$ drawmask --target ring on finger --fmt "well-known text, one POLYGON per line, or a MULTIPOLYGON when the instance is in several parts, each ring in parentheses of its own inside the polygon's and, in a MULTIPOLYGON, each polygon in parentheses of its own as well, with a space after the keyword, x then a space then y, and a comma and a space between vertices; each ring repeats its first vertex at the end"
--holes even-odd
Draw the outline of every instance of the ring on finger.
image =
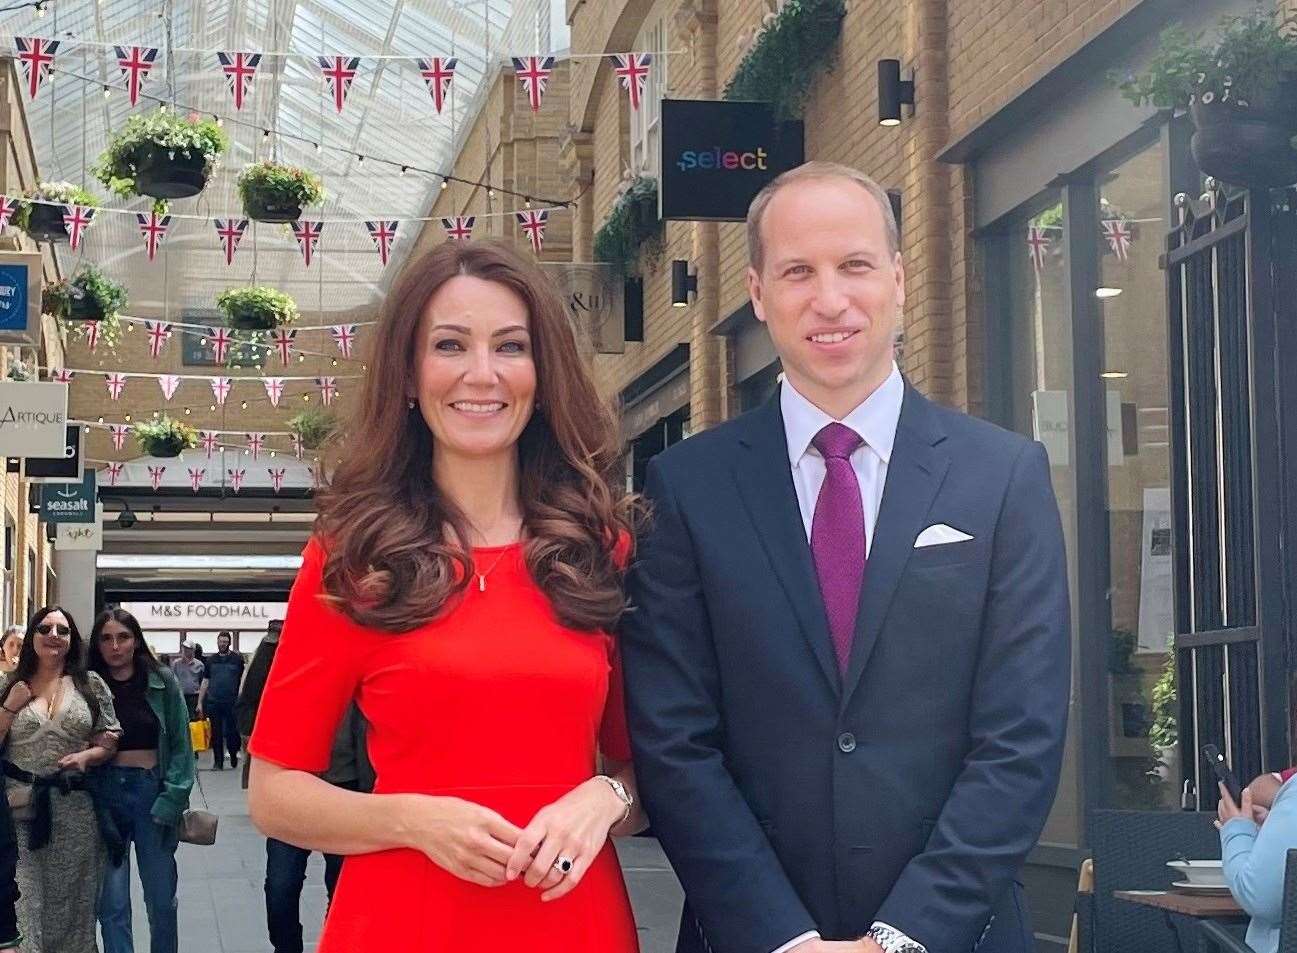
POLYGON ((574 863, 572 859, 564 856, 559 856, 552 865, 554 870, 558 872, 562 875, 566 875, 572 870, 574 863))

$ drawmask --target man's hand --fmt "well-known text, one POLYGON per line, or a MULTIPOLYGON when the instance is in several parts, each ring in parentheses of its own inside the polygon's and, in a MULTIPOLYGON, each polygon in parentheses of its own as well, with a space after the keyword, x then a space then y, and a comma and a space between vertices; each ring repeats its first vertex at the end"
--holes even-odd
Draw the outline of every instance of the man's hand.
POLYGON ((854 941, 827 941, 820 939, 814 939, 808 940, 792 948, 788 953, 884 953, 873 939, 867 937, 854 941))

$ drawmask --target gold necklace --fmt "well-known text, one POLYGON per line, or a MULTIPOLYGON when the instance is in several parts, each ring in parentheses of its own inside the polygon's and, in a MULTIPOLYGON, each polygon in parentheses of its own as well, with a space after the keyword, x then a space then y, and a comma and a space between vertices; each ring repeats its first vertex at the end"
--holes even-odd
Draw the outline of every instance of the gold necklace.
POLYGON ((57 680, 48 707, 47 718, 52 719, 62 696, 64 685, 62 675, 57 680))
POLYGON ((480 592, 485 592, 486 588, 486 578, 500 563, 513 546, 510 546, 496 558, 489 569, 484 572, 475 572, 479 585, 478 587, 480 592))

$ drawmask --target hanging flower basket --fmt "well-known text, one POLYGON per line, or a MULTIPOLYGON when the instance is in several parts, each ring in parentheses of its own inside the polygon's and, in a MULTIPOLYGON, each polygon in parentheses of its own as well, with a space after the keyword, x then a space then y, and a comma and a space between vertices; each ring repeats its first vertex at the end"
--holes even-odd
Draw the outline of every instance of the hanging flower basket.
POLYGON ((332 413, 318 409, 311 409, 298 414, 288 421, 289 430, 299 437, 304 448, 310 450, 318 450, 336 429, 336 419, 332 413))
POLYGON ((134 425, 133 432, 145 454, 156 457, 177 457, 185 450, 195 448, 199 443, 198 433, 194 428, 164 416, 158 420, 134 425))
POLYGON ((1292 140, 1297 131, 1292 104, 1297 101, 1297 82, 1290 81, 1254 97, 1252 101, 1222 100, 1207 92, 1196 98, 1189 108, 1195 129, 1189 144, 1196 163, 1203 173, 1228 183, 1257 188, 1275 188, 1297 183, 1297 149, 1293 149, 1292 140))
POLYGON ((64 220, 65 205, 76 205, 93 208, 100 208, 100 200, 74 184, 66 182, 52 182, 40 184, 24 193, 24 201, 20 201, 12 221, 14 226, 25 232, 35 241, 44 241, 54 243, 65 243, 70 240, 64 220))
POLYGON ((269 162, 261 162, 247 167, 239 177, 238 184, 246 215, 253 220, 272 223, 290 223, 299 220, 304 206, 313 205, 323 201, 325 194, 320 176, 302 169, 269 162))
POLYGON ((272 288, 262 287, 228 289, 217 297, 217 306, 225 313, 229 327, 240 330, 259 331, 269 330, 292 323, 298 319, 298 310, 291 296, 272 288))
POLYGON ((733 101, 763 101, 772 103, 778 119, 787 119, 800 117, 815 80, 823 70, 833 70, 837 57, 837 42, 846 13, 846 0, 788 0, 777 14, 771 15, 724 91, 724 98, 733 101))
POLYGON ((657 182, 653 178, 641 177, 636 179, 614 205, 607 218, 594 237, 595 260, 617 264, 627 271, 633 270, 642 247, 649 245, 651 250, 659 250, 661 243, 663 226, 657 214, 657 182))
POLYGON ((142 158, 135 181, 136 188, 142 194, 162 199, 187 198, 198 194, 204 189, 208 181, 210 169, 208 159, 201 153, 174 153, 153 147, 142 158))
POLYGON ((85 264, 72 279, 65 279, 48 286, 42 292, 42 310, 63 322, 73 323, 114 319, 126 302, 126 292, 123 286, 110 280, 93 264, 85 264))
POLYGON ((120 132, 116 134, 92 170, 94 175, 115 194, 125 198, 143 194, 159 200, 155 205, 158 211, 165 211, 165 200, 192 197, 202 191, 219 158, 228 148, 229 141, 224 129, 215 122, 194 114, 184 117, 163 106, 153 113, 131 116, 120 132))

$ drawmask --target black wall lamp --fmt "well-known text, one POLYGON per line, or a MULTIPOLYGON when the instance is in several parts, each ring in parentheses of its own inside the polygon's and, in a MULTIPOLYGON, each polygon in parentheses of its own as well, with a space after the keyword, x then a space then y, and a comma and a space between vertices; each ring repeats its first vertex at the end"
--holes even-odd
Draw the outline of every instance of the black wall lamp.
POLYGON ((689 293, 697 294, 698 287, 696 274, 690 274, 688 260, 672 260, 672 294, 671 299, 673 307, 682 308, 689 306, 689 293))
POLYGON ((909 115, 913 117, 915 110, 915 92, 914 71, 910 70, 910 78, 905 80, 901 79, 901 68, 900 61, 896 59, 884 59, 878 61, 878 96, 879 124, 885 126, 899 125, 902 119, 901 106, 909 105, 909 115))

